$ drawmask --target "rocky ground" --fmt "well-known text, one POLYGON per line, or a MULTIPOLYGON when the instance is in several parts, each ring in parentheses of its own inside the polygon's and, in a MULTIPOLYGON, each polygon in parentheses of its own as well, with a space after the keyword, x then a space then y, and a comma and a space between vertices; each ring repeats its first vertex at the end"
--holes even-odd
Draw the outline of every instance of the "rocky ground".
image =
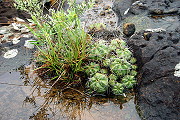
POLYGON ((27 18, 30 18, 30 15, 29 15, 25 12, 17 10, 13 7, 13 2, 10 0, 2 0, 4 1, 0 2, 0 73, 9 71, 8 72, 18 68, 20 66, 27 64, 29 64, 29 60, 32 58, 32 54, 34 50, 32 46, 29 47, 29 40, 34 40, 33 36, 25 26, 24 24, 26 23, 27 18))
MULTIPOLYGON (((95 0, 96 2, 95 7, 85 13, 81 18, 84 25, 88 26, 94 23, 101 23, 107 26, 99 30, 100 29, 94 29, 93 33, 89 33, 99 38, 109 40, 115 37, 119 37, 127 41, 129 45, 132 49, 137 60, 139 74, 138 79, 138 83, 136 88, 137 92, 137 108, 142 119, 153 120, 177 120, 179 117, 179 108, 180 104, 179 101, 180 97, 179 95, 180 87, 179 83, 180 77, 179 73, 180 53, 180 8, 180 0, 139 0, 141 1, 133 0, 115 0, 112 7, 112 1, 108 0, 105 2, 101 0, 95 0), (130 26, 128 29, 127 34, 123 35, 121 31, 123 31, 123 25, 126 23, 131 23, 124 26, 124 31, 130 26)), ((19 22, 24 22, 21 18, 26 18, 30 17, 26 13, 17 11, 9 2, 0 2, 0 72, 15 69, 20 65, 27 64, 27 62, 32 56, 34 50, 33 46, 29 46, 28 41, 34 39, 32 36, 23 25, 19 25, 19 22), (11 53, 15 53, 13 57, 11 53)), ((88 27, 86 29, 88 32, 88 27)))
POLYGON ((136 28, 136 33, 130 37, 127 38, 127 41, 130 47, 133 49, 135 57, 137 58, 137 63, 139 67, 139 72, 137 90, 137 108, 139 108, 141 117, 147 120, 178 120, 179 116, 179 107, 180 103, 179 101, 180 97, 179 93, 180 89, 179 81, 180 82, 179 74, 180 52, 180 4, 179 0, 142 0, 138 1, 128 0, 115 0, 113 8, 118 17, 118 23, 121 27, 124 23, 129 22, 135 24, 136 28))

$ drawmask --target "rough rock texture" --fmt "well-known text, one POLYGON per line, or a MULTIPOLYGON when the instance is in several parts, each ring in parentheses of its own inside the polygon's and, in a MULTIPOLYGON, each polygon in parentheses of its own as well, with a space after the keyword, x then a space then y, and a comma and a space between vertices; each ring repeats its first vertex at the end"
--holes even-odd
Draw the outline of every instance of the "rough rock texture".
POLYGON ((142 13, 142 11, 147 12, 147 14, 151 16, 156 15, 178 15, 180 12, 180 1, 178 0, 140 0, 139 2, 135 2, 134 5, 132 5, 129 11, 130 14, 132 14, 136 15, 142 13))
POLYGON ((147 29, 151 29, 162 28, 171 31, 178 27, 180 27, 180 0, 141 0, 137 1, 129 0, 115 0, 115 1, 112 8, 118 18, 118 24, 119 26, 123 26, 124 23, 134 23, 136 27, 136 32, 147 29))
MULTIPOLYGON (((20 20, 19 17, 22 18, 30 18, 30 15, 29 15, 25 12, 17 10, 13 7, 13 3, 12 0, 4 0, 0 2, 0 73, 13 71, 15 69, 19 68, 19 67, 29 63, 33 56, 32 56, 35 49, 29 49, 24 46, 25 42, 28 40, 32 39, 32 34, 30 33, 28 33, 27 29, 23 24, 25 24, 21 21, 18 20, 20 20), (17 56, 13 57, 8 59, 4 57, 5 53, 10 50, 17 50, 18 52, 17 56), (18 29, 15 29, 15 27, 18 27, 18 29), (12 23, 15 25, 14 27, 12 24, 12 23), (22 24, 18 24, 21 23, 23 23, 22 24)), ((15 54, 15 51, 14 53, 11 54, 15 54)), ((1 120, 1 116, 0 118, 1 120)))
POLYGON ((134 34, 135 30, 135 25, 132 23, 125 23, 123 26, 123 33, 127 36, 129 37, 130 36, 134 34))
POLYGON ((131 7, 129 6, 133 5, 131 4, 137 0, 115 0, 112 7, 113 11, 115 12, 118 17, 118 24, 119 24, 125 15, 124 14, 127 9, 131 7))
POLYGON ((26 18, 30 18, 30 14, 29 16, 26 12, 17 10, 13 7, 13 3, 12 1, 14 0, 2 0, 4 1, 0 2, 0 26, 4 25, 8 25, 12 23, 10 22, 13 21, 13 18, 17 17, 24 18, 22 19, 26 18))
POLYGON ((131 36, 127 41, 130 47, 134 50, 134 55, 137 59, 137 63, 139 68, 139 72, 137 90, 137 105, 141 118, 148 120, 178 120, 180 117, 180 108, 179 110, 180 102, 180 93, 179 95, 180 87, 180 78, 174 75, 175 70, 175 66, 180 63, 180 15, 180 0, 141 0, 137 1, 127 0, 115 0, 113 8, 112 8, 116 14, 119 20, 118 25, 121 26, 125 23, 129 22, 135 24, 137 33, 131 36), (121 5, 125 5, 121 9, 121 5))
POLYGON ((152 32, 142 31, 137 34, 133 35, 128 41, 129 46, 134 50, 134 54, 137 59, 139 68, 139 73, 140 73, 138 82, 137 93, 137 103, 140 109, 140 114, 141 112, 142 117, 148 120, 177 120, 179 117, 179 111, 180 101, 179 103, 180 95, 179 93, 180 89, 180 78, 174 76, 175 67, 180 61, 180 30, 178 29, 173 32, 164 32, 166 31, 158 32, 152 32), (147 37, 147 33, 152 35, 147 37))
POLYGON ((180 1, 178 0, 138 0, 140 1, 134 0, 115 0, 114 4, 113 5, 113 9, 116 14, 118 17, 119 21, 121 21, 123 17, 131 15, 138 15, 143 13, 144 12, 149 15, 170 15, 171 14, 175 15, 179 15, 180 13, 180 1))
POLYGON ((127 0, 115 0, 114 4, 113 9, 117 16, 119 21, 119 26, 123 26, 123 24, 129 22, 135 24, 137 33, 130 37, 127 42, 134 52, 134 54, 137 59, 137 63, 139 68, 139 72, 137 90, 137 104, 141 117, 147 120, 177 120, 180 116, 179 108, 180 104, 179 100, 180 98, 179 92, 180 90, 180 78, 175 76, 174 77, 175 67, 180 61, 180 21, 180 0, 142 0, 138 1, 127 0), (121 8, 120 4, 121 5, 126 5, 121 8), (128 1, 130 3, 125 4, 128 1), (124 10, 124 8, 128 10, 124 10))

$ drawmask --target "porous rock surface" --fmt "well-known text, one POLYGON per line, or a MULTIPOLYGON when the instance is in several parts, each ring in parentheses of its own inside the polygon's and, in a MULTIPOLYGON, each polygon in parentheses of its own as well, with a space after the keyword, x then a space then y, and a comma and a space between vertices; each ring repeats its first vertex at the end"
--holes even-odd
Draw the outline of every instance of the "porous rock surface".
POLYGON ((113 5, 113 10, 116 14, 119 20, 120 21, 121 21, 123 17, 127 17, 131 15, 138 15, 144 13, 151 16, 152 15, 173 15, 171 14, 175 15, 179 15, 180 13, 180 1, 178 0, 115 0, 115 1, 113 5))
POLYGON ((176 120, 179 116, 179 110, 178 106, 180 105, 179 98, 180 100, 179 90, 180 92, 180 78, 175 76, 174 75, 175 67, 180 61, 180 31, 178 29, 172 32, 164 32, 166 31, 158 32, 150 32, 148 33, 152 35, 147 39, 143 36, 147 33, 147 31, 142 31, 132 36, 128 41, 129 46, 133 49, 135 57, 137 58, 139 69, 140 74, 138 79, 137 94, 137 104, 140 110, 141 117, 150 120, 176 120))
POLYGON ((124 23, 131 23, 135 24, 137 33, 138 32, 142 30, 149 29, 151 29, 162 28, 167 30, 170 31, 174 30, 176 27, 180 27, 180 0, 138 0, 140 1, 134 0, 115 0, 115 1, 112 8, 118 18, 118 24, 119 26, 123 26, 124 23))
POLYGON ((0 2, 0 27, 2 26, 11 24, 11 21, 13 21, 13 18, 18 17, 23 19, 27 18, 31 18, 29 17, 31 16, 24 11, 17 10, 14 6, 13 8, 13 0, 4 0, 0 2))
POLYGON ((180 61, 180 21, 180 1, 178 0, 122 0, 115 0, 114 4, 112 8, 116 14, 118 18, 118 25, 120 25, 129 22, 135 24, 136 28, 136 33, 127 39, 128 44, 134 52, 134 56, 137 58, 137 62, 139 71, 137 89, 137 108, 139 108, 139 113, 142 119, 149 120, 178 120, 180 117, 179 107, 180 105, 179 98, 180 100, 179 90, 180 92, 180 78, 174 75, 175 71, 175 67, 180 61))

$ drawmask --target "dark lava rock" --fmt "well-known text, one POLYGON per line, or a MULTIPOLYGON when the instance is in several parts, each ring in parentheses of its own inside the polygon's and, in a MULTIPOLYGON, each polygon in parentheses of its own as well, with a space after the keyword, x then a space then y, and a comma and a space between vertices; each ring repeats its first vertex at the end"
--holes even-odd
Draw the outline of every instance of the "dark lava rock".
POLYGON ((112 8, 113 10, 116 14, 118 18, 118 24, 121 22, 125 15, 124 14, 127 9, 130 8, 130 7, 135 0, 115 0, 115 2, 113 4, 112 8))
POLYGON ((135 14, 131 11, 138 11, 138 10, 142 12, 142 9, 147 10, 143 12, 146 12, 151 15, 155 15, 170 14, 178 14, 178 12, 180 9, 180 1, 178 0, 154 0, 156 1, 152 0, 140 0, 138 1, 137 1, 134 3, 133 4, 130 9, 131 9, 130 12, 130 13, 135 14), (138 6, 139 7, 134 7, 134 6, 138 6))
POLYGON ((141 117, 147 120, 177 120, 180 116, 179 108, 180 104, 180 97, 179 93, 180 89, 180 78, 174 75, 175 70, 175 66, 180 62, 180 22, 180 0, 141 0, 137 1, 129 0, 115 0, 114 4, 112 8, 116 14, 118 18, 118 25, 121 26, 125 23, 131 23, 135 24, 137 33, 133 35, 127 40, 128 44, 134 51, 134 55, 137 59, 138 69, 139 74, 138 78, 137 91, 137 105, 141 113, 141 117))
POLYGON ((180 90, 180 78, 175 76, 174 75, 175 67, 180 61, 180 30, 178 29, 172 32, 164 32, 166 31, 158 32, 152 32, 142 31, 132 36, 128 41, 129 46, 133 49, 135 57, 137 58, 137 63, 139 67, 139 73, 137 89, 137 103, 139 110, 140 108, 141 117, 147 120, 178 120, 179 116, 180 96, 179 92, 180 90))
POLYGON ((0 19, 1 17, 0 22, 0 26, 3 25, 9 25, 11 20, 12 22, 13 20, 13 18, 18 17, 23 19, 30 18, 31 18, 29 14, 26 13, 28 12, 18 10, 14 7, 13 2, 13 0, 2 0, 4 1, 0 2, 0 19))
POLYGON ((132 23, 125 23, 123 26, 123 33, 128 37, 134 34, 135 30, 135 25, 132 23))
POLYGON ((10 20, 6 17, 0 17, 0 24, 8 24, 9 25, 8 21, 10 20))
POLYGON ((0 44, 0 73, 5 72, 7 72, 18 69, 20 65, 21 66, 28 65, 31 61, 33 59, 33 55, 35 51, 35 47, 34 49, 28 49, 24 47, 25 41, 30 39, 32 38, 27 38, 21 37, 20 40, 20 42, 16 44, 11 43, 13 42, 8 42, 0 44), (8 50, 13 50, 11 49, 16 49, 18 50, 18 54, 15 57, 11 58, 8 59, 3 57, 3 54, 8 50))
POLYGON ((112 8, 113 10, 116 14, 118 18, 118 25, 120 25, 120 22, 124 19, 129 16, 140 15, 153 16, 151 17, 162 15, 163 17, 175 15, 180 15, 180 0, 138 0, 140 1, 134 0, 115 0, 115 1, 112 8))

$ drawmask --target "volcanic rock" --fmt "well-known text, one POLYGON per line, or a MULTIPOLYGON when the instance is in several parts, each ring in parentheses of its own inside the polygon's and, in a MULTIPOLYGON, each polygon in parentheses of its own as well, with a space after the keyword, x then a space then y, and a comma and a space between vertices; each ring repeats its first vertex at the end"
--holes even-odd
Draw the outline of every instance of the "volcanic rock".
POLYGON ((180 104, 179 100, 180 98, 179 92, 180 90, 180 79, 175 73, 175 66, 180 63, 180 40, 179 29, 171 32, 162 31, 160 32, 152 32, 142 31, 132 36, 128 41, 129 46, 133 49, 135 57, 137 58, 137 63, 139 67, 139 73, 137 91, 137 103, 141 113, 141 117, 147 120, 177 120, 179 113, 178 107, 180 104))

